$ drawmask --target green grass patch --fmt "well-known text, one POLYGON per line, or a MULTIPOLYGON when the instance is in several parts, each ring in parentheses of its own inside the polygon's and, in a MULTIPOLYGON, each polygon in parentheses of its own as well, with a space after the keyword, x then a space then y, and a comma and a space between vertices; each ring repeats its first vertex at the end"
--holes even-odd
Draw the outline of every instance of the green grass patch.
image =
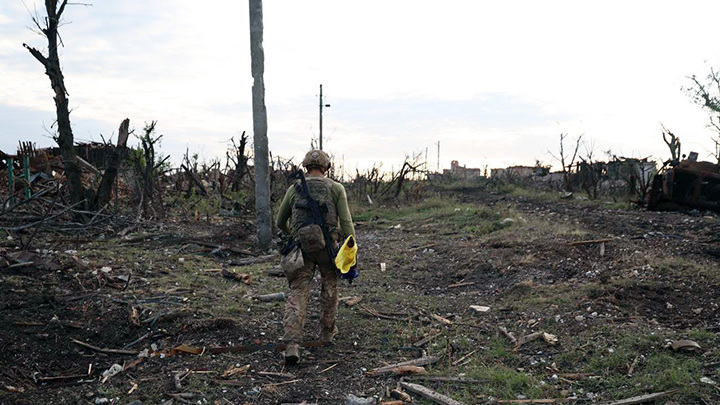
POLYGON ((467 371, 468 378, 486 381, 486 383, 481 386, 482 394, 503 399, 516 399, 521 395, 527 398, 545 398, 553 396, 552 390, 542 385, 537 377, 527 373, 517 371, 503 365, 480 365, 467 371))
POLYGON ((441 224, 473 234, 485 234, 509 227, 518 222, 518 214, 507 207, 500 206, 490 207, 482 205, 458 202, 453 199, 433 197, 416 204, 393 207, 385 206, 361 210, 354 215, 354 219, 361 222, 374 221, 378 223, 402 223, 425 224, 432 222, 441 224))

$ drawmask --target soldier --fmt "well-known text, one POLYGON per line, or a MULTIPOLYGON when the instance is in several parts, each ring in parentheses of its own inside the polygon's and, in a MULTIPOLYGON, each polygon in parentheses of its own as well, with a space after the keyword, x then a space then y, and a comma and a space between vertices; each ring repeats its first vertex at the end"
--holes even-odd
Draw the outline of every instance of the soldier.
MULTIPOLYGON (((306 225, 312 222, 309 217, 310 213, 297 188, 299 183, 289 186, 280 206, 276 221, 277 227, 298 242, 301 251, 302 265, 294 266, 284 266, 290 289, 283 319, 284 333, 282 340, 288 345, 284 355, 286 364, 295 364, 300 360, 299 344, 302 340, 303 328, 306 317, 306 308, 310 290, 310 285, 317 265, 322 278, 322 286, 320 298, 321 315, 320 322, 322 341, 331 342, 337 333, 336 320, 338 301, 337 283, 339 274, 326 248, 321 229, 315 225, 306 225)), ((326 231, 330 234, 332 243, 336 244, 351 234, 355 238, 355 233, 344 186, 324 176, 330 166, 329 156, 321 150, 310 150, 301 163, 307 171, 306 182, 311 196, 323 208, 326 231)))

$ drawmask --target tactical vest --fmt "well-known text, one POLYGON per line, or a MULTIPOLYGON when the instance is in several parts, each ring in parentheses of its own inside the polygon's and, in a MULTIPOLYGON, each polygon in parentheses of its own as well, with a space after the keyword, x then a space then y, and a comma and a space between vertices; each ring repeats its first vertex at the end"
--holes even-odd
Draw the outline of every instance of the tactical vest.
MULTIPOLYGON (((317 201, 320 208, 324 215, 325 223, 329 232, 333 239, 337 238, 338 217, 336 207, 332 197, 331 189, 334 183, 331 179, 324 177, 306 177, 306 181, 311 197, 317 201)), ((307 207, 307 200, 299 193, 300 183, 299 179, 295 184, 296 189, 295 200, 291 210, 291 218, 290 229, 293 236, 297 236, 297 231, 304 226, 313 223, 309 209, 301 207, 307 207)))

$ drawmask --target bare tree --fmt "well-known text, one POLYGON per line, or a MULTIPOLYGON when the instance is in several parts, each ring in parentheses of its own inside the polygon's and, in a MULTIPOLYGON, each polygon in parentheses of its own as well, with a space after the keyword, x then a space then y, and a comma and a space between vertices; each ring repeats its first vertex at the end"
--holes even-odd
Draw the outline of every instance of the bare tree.
POLYGON ((63 0, 58 6, 58 0, 45 0, 45 7, 47 15, 42 24, 38 16, 33 16, 33 22, 43 36, 47 37, 48 45, 48 57, 44 56, 40 51, 26 44, 22 45, 45 67, 45 73, 49 77, 54 94, 58 132, 56 139, 61 152, 66 176, 69 184, 70 197, 73 204, 79 204, 86 198, 81 181, 81 170, 75 159, 74 139, 69 116, 69 106, 68 93, 64 81, 64 77, 60 65, 58 47, 62 43, 59 37, 58 28, 60 24, 60 20, 67 4, 67 0, 63 0))
POLYGON ((590 139, 589 142, 584 142, 585 155, 579 157, 580 161, 578 171, 580 176, 581 186, 586 192, 589 199, 597 199, 598 195, 598 186, 603 174, 604 163, 596 161, 594 158, 595 150, 595 143, 593 139, 590 139))
POLYGON ((239 144, 236 144, 235 139, 231 137, 232 149, 226 152, 226 157, 229 165, 230 161, 233 165, 234 169, 232 169, 231 186, 231 191, 235 192, 240 191, 241 186, 244 175, 248 172, 248 168, 247 166, 248 158, 245 153, 248 138, 244 130, 240 139, 239 144))
POLYGON ((575 141, 575 145, 571 157, 566 153, 565 148, 564 141, 568 134, 561 133, 560 136, 559 155, 557 156, 551 152, 548 152, 552 157, 560 162, 562 168, 564 188, 569 192, 573 191, 571 181, 570 171, 574 164, 577 157, 579 148, 581 144, 583 136, 582 134, 577 137, 575 141))
POLYGON ((675 136, 672 132, 663 126, 662 127, 662 133, 663 139, 669 149, 671 154, 671 159, 665 163, 673 166, 677 165, 680 161, 681 155, 681 145, 679 137, 675 136))
POLYGON ((689 78, 694 84, 685 90, 690 94, 694 102, 710 113, 709 121, 709 125, 716 134, 712 139, 714 146, 714 150, 713 154, 718 164, 720 164, 720 74, 712 68, 703 83, 694 75, 689 78))
POLYGON ((254 142, 255 199, 256 206, 257 230, 258 246, 266 252, 270 249, 272 240, 271 223, 270 194, 269 153, 267 131, 267 113, 265 104, 264 69, 263 30, 263 19, 262 0, 249 0, 251 56, 252 74, 254 80, 252 92, 254 142))
POLYGON ((149 124, 146 123, 143 135, 139 137, 141 144, 133 153, 132 159, 135 166, 136 184, 136 194, 139 206, 138 213, 138 218, 142 216, 149 218, 160 218, 164 216, 161 191, 157 180, 158 176, 164 172, 163 168, 170 156, 169 155, 162 158, 158 155, 155 147, 158 145, 163 135, 154 136, 155 128, 157 122, 155 120, 149 124))
POLYGON ((93 202, 93 208, 100 209, 108 204, 109 204, 114 184, 117 177, 119 163, 121 152, 126 146, 130 131, 129 130, 129 119, 126 119, 121 122, 118 132, 118 139, 116 148, 112 153, 107 167, 103 175, 93 202))

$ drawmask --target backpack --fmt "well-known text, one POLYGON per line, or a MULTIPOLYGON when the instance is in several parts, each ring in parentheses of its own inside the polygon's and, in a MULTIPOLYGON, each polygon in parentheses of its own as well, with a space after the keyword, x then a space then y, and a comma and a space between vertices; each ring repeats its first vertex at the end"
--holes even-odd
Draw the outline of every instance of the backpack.
MULTIPOLYGON (((299 191, 301 186, 299 181, 295 183, 296 191, 295 202, 292 207, 290 228, 292 234, 299 244, 303 253, 313 253, 318 252, 326 248, 326 243, 321 225, 312 217, 308 208, 308 203, 307 198, 303 197, 299 191)), ((332 235, 336 234, 337 224, 337 211, 332 196, 331 191, 333 183, 331 179, 323 177, 307 177, 306 181, 311 197, 318 202, 322 213, 325 226, 328 234, 332 235)))

